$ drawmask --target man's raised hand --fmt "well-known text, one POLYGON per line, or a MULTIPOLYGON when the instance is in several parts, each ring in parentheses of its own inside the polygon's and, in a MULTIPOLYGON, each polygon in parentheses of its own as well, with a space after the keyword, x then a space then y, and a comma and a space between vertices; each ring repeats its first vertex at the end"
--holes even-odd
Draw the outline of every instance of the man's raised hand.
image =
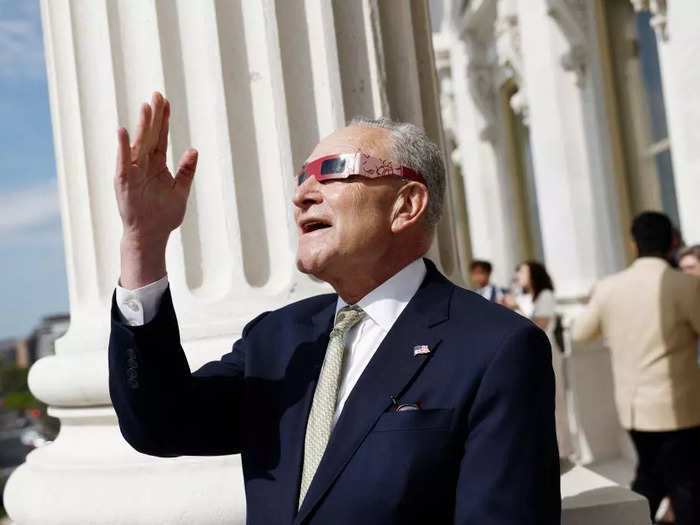
POLYGON ((180 225, 184 217, 187 201, 197 164, 197 151, 189 148, 182 156, 174 178, 166 165, 170 108, 169 102, 158 92, 154 92, 150 105, 142 104, 135 142, 130 146, 128 131, 121 126, 118 131, 119 146, 116 173, 114 183, 118 206, 124 230, 124 238, 151 243, 165 243, 171 231, 180 225))
POLYGON ((174 178, 166 165, 170 109, 169 102, 159 92, 155 92, 150 103, 142 105, 135 142, 130 146, 128 131, 121 126, 118 131, 118 151, 116 172, 114 183, 117 202, 123 226, 123 234, 121 242, 121 285, 131 289, 146 285, 165 275, 165 249, 170 232, 181 224, 185 213, 187 200, 195 173, 198 153, 193 149, 188 149, 182 156, 174 178))

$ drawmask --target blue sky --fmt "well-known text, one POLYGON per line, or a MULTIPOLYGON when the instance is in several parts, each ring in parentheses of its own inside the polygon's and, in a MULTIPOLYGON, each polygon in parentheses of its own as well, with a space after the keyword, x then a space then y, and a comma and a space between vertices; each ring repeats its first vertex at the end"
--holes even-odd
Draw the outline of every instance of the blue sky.
POLYGON ((43 315, 68 312, 68 296, 62 235, 58 204, 55 163, 38 0, 0 0, 0 124, 0 257, 0 339, 27 336, 43 315))

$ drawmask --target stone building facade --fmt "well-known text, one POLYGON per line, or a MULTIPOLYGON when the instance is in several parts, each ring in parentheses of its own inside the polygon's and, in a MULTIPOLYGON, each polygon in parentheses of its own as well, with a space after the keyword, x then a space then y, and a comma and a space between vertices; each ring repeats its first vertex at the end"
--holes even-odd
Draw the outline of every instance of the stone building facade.
MULTIPOLYGON (((544 262, 553 278, 560 310, 567 320, 573 319, 598 279, 624 268, 633 258, 629 229, 633 216, 645 210, 660 210, 672 218, 687 244, 700 243, 700 163, 698 121, 700 105, 693 93, 700 81, 693 59, 700 50, 700 34, 696 30, 700 4, 687 0, 431 0, 436 58, 446 139, 454 167, 464 181, 473 257, 493 262, 495 282, 507 286, 517 263, 531 258, 544 262)), ((635 456, 625 432, 620 428, 614 408, 610 356, 601 342, 583 348, 567 343, 564 367, 572 428, 577 442, 577 461, 625 486, 632 479, 635 456)))
POLYGON ((694 23, 700 13, 700 3, 683 0, 432 0, 435 45, 445 127, 454 163, 464 177, 473 256, 493 260, 500 283, 507 284, 515 263, 531 257, 545 261, 553 276, 561 302, 583 301, 597 278, 625 267, 631 260, 628 232, 632 217, 645 209, 666 212, 679 227, 687 243, 700 243, 700 182, 696 124, 700 107, 692 93, 699 79, 691 60, 700 47, 694 23))

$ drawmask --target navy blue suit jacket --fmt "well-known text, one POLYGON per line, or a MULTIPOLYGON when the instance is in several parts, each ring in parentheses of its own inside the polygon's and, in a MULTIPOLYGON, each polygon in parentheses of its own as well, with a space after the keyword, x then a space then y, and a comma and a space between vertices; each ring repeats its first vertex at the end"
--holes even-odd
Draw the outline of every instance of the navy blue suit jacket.
POLYGON ((428 275, 370 361, 347 400, 302 507, 297 511, 306 422, 333 320, 337 296, 332 294, 309 298, 257 317, 246 326, 231 352, 191 373, 180 343, 178 326, 169 290, 165 294, 154 321, 134 328, 121 323, 113 300, 109 356, 109 390, 124 438, 138 451, 157 456, 242 454, 249 524, 464 524, 492 525, 560 523, 559 465, 554 422, 554 384, 550 346, 544 333, 525 318, 450 283, 427 259, 428 275), (395 412, 392 396, 400 403, 420 403, 421 410, 395 412), (432 352, 414 356, 415 345, 428 345, 432 352))

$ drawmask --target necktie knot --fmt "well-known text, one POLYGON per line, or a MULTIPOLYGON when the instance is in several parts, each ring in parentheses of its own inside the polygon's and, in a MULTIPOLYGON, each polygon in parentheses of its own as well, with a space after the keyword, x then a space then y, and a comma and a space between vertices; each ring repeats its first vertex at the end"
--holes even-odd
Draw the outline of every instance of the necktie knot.
POLYGON ((362 309, 356 306, 345 306, 337 313, 333 329, 334 335, 343 335, 360 321, 364 317, 365 313, 362 309))

